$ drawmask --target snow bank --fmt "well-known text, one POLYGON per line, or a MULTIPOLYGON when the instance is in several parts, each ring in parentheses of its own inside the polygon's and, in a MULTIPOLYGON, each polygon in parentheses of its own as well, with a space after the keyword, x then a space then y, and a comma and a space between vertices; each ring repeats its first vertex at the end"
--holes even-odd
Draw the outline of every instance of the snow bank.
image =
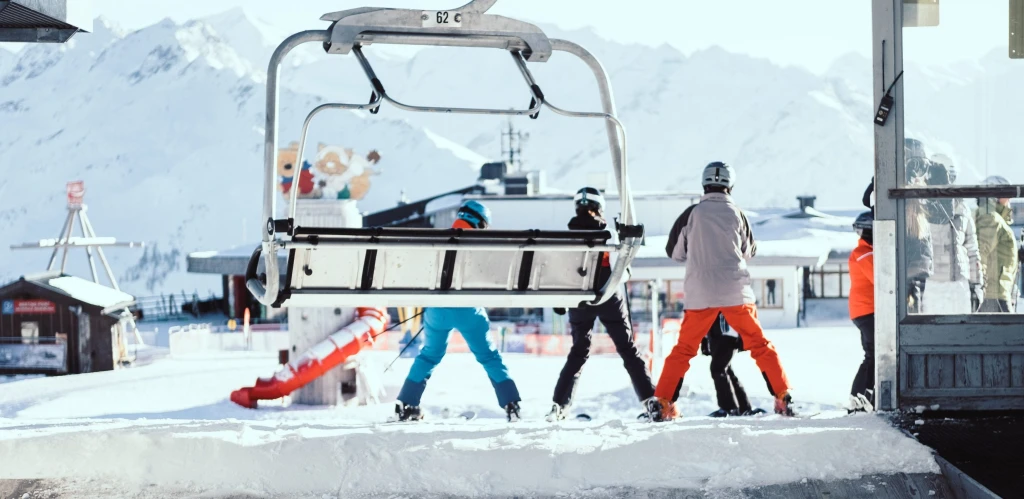
POLYGON ((805 478, 829 480, 897 470, 913 474, 938 471, 929 451, 872 416, 831 420, 751 420, 738 423, 695 420, 661 425, 610 421, 603 423, 521 424, 487 421, 455 424, 440 422, 405 425, 284 422, 142 422, 106 421, 83 424, 57 421, 49 425, 4 424, 0 433, 0 456, 19 456, 0 467, 0 476, 86 479, 116 483, 133 490, 147 485, 195 490, 253 490, 275 495, 334 493, 350 498, 387 493, 464 495, 553 494, 625 486, 644 488, 733 488, 793 482, 805 478), (53 445, 53 434, 60 433, 60 446, 53 445))
MULTIPOLYGON (((891 473, 937 471, 930 451, 873 416, 844 417, 840 408, 860 361, 858 331, 848 327, 768 331, 795 387, 794 396, 808 414, 822 412, 816 419, 797 420, 772 417, 717 420, 701 416, 716 409, 708 357, 693 358, 680 408, 685 418, 671 424, 651 425, 634 421, 641 408, 617 356, 592 356, 581 377, 575 409, 593 415, 594 422, 542 423, 563 358, 512 354, 504 356, 522 394, 525 422, 506 424, 487 378, 470 354, 449 354, 433 374, 423 398, 428 421, 417 425, 382 424, 394 409, 389 403, 359 407, 319 408, 291 405, 287 400, 263 404, 259 411, 244 410, 226 400, 231 391, 276 370, 275 354, 228 352, 161 359, 148 366, 87 375, 19 380, 5 383, 0 391, 0 478, 52 478, 73 484, 69 490, 88 490, 110 484, 117 489, 105 494, 130 496, 140 490, 181 491, 184 498, 209 493, 296 497, 428 496, 562 495, 611 487, 727 489, 814 479, 830 480, 891 473), (440 418, 446 408, 452 413, 473 409, 480 417, 471 423, 440 418)), ((755 405, 770 409, 771 397, 748 353, 738 354, 732 364, 755 405)), ((402 359, 381 376, 392 401, 412 360, 402 359)), ((397 352, 370 352, 375 371, 381 373, 397 352)))

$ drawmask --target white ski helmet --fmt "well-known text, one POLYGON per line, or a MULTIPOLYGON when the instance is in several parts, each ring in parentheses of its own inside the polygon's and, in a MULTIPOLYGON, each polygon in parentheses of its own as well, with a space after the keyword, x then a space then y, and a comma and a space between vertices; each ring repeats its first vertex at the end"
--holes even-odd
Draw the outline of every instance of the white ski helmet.
POLYGON ((584 207, 599 212, 603 212, 605 205, 605 200, 599 189, 592 187, 583 187, 574 195, 574 204, 578 207, 584 207))
POLYGON ((734 187, 736 180, 735 170, 729 165, 723 162, 713 162, 705 166, 702 177, 702 186, 706 187, 713 186, 725 187, 731 189, 734 187))

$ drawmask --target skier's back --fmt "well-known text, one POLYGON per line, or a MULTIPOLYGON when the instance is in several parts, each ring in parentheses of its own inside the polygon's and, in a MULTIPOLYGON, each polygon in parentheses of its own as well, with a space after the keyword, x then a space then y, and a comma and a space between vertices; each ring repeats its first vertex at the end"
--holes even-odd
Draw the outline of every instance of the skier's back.
POLYGON ((774 347, 765 337, 757 316, 756 302, 746 261, 756 255, 756 245, 748 219, 730 198, 736 175, 731 167, 721 162, 714 162, 705 167, 702 182, 705 194, 700 203, 689 208, 680 216, 670 233, 665 253, 674 260, 687 265, 684 281, 685 311, 678 342, 666 360, 655 394, 665 409, 666 418, 675 417, 674 402, 678 395, 691 360, 697 354, 701 340, 721 314, 739 335, 768 382, 769 391, 776 397, 776 413, 792 414, 790 387, 774 347))
MULTIPOLYGON (((547 418, 550 422, 564 419, 571 404, 582 369, 589 356, 592 344, 592 332, 596 319, 601 321, 621 358, 637 395, 649 417, 656 420, 660 417, 661 409, 654 397, 654 390, 649 373, 637 347, 633 341, 633 333, 626 298, 622 290, 618 290, 609 300, 600 305, 575 308, 568 311, 573 344, 555 387, 552 409, 547 418)), ((608 226, 603 216, 605 201, 599 190, 590 186, 577 191, 574 201, 576 214, 568 224, 569 230, 603 230, 608 226)), ((602 289, 612 274, 608 253, 602 253, 596 270, 595 288, 602 289)), ((565 314, 565 309, 556 309, 556 313, 565 314)))
MULTIPOLYGON (((490 323, 485 308, 427 308, 424 312, 423 326, 425 341, 420 353, 416 358, 398 397, 399 404, 396 409, 400 421, 421 419, 420 401, 428 380, 446 352, 449 334, 454 328, 459 331, 476 360, 483 366, 496 394, 499 405, 504 408, 510 421, 516 421, 521 417, 519 404, 521 398, 515 383, 511 378, 500 354, 488 338, 490 323)), ((490 211, 480 202, 469 200, 460 207, 453 229, 486 229, 490 224, 490 211)))

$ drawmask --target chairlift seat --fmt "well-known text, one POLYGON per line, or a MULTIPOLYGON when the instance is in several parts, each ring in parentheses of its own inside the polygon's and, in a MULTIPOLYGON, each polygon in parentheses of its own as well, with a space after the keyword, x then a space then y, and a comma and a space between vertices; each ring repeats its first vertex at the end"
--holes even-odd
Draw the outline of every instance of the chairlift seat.
MULTIPOLYGON (((603 251, 618 253, 624 248, 614 242, 610 231, 527 231, 377 228, 353 229, 299 227, 294 230, 290 242, 282 245, 288 252, 288 267, 275 307, 343 307, 462 306, 504 308, 556 307, 572 308, 596 301, 602 292, 595 280, 603 251)), ((250 264, 249 280, 254 279, 260 255, 257 250, 250 264)))

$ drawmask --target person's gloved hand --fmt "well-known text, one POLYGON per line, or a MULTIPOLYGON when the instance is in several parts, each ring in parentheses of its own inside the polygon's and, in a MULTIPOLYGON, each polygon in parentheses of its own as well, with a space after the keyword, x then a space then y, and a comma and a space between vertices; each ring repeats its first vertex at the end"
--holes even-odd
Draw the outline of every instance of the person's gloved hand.
POLYGON ((979 310, 984 300, 984 288, 983 284, 979 283, 971 283, 971 291, 972 309, 975 313, 979 310))
POLYGON ((553 311, 556 314, 561 316, 566 314, 567 312, 568 311, 564 308, 554 308, 553 311))
POLYGON ((708 336, 705 336, 701 342, 701 351, 702 355, 706 356, 710 356, 711 354, 710 340, 708 336))

